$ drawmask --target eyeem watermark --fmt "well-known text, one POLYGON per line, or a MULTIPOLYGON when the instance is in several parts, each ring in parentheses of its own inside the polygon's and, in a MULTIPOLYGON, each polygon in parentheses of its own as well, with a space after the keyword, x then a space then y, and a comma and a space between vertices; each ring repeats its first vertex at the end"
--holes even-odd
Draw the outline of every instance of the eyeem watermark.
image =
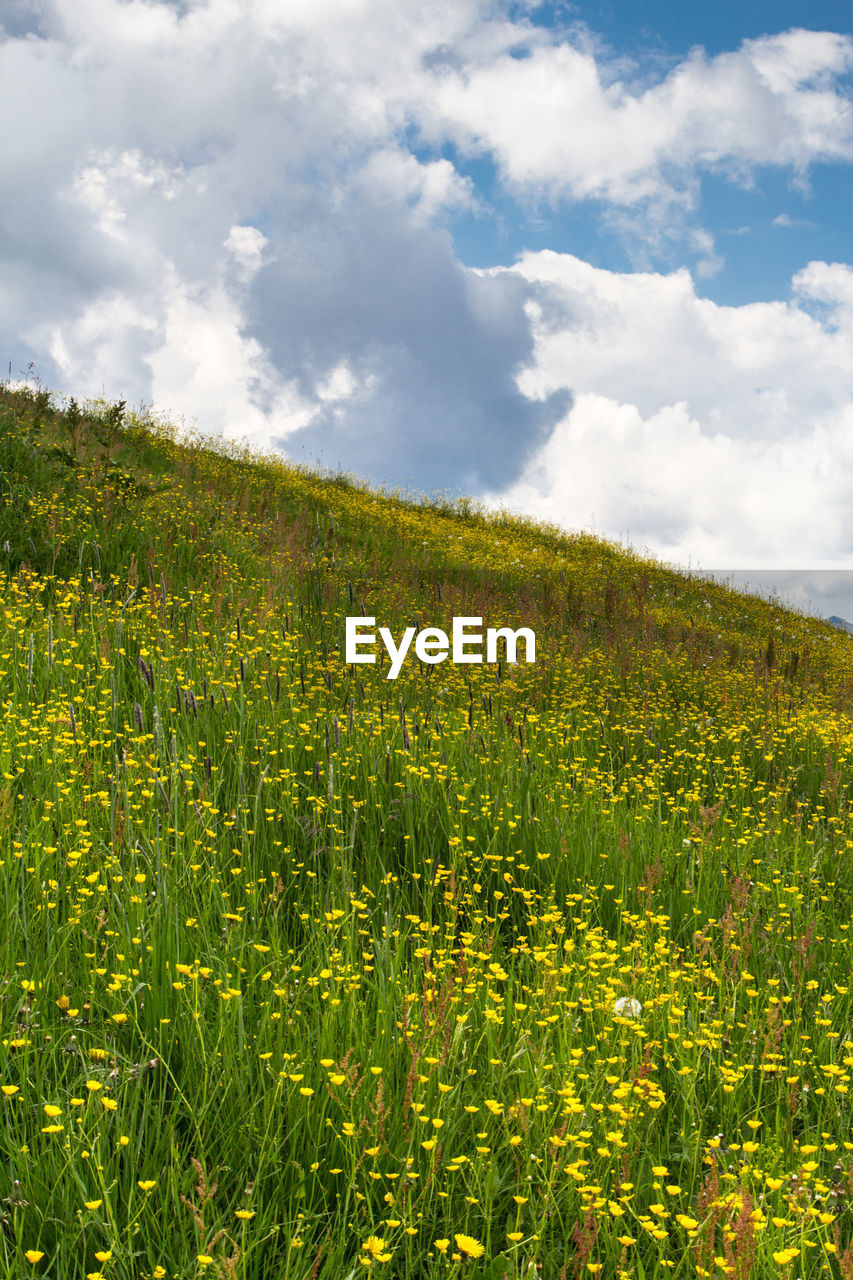
MULTIPOLYGON (((429 627, 416 632, 414 627, 407 627, 398 644, 387 627, 379 627, 378 632, 391 660, 391 666, 386 679, 396 679, 414 638, 415 655, 423 662, 431 664, 440 663, 450 656, 454 663, 467 664, 498 663, 498 641, 505 642, 507 663, 517 663, 518 640, 524 641, 526 662, 535 662, 535 634, 531 628, 487 628, 485 635, 485 659, 482 652, 468 652, 472 648, 483 649, 482 617, 453 617, 451 637, 441 628, 429 627)), ((375 617, 346 617, 346 636, 345 659, 347 663, 376 663, 375 653, 358 651, 376 644, 376 632, 364 630, 375 626, 375 617)))

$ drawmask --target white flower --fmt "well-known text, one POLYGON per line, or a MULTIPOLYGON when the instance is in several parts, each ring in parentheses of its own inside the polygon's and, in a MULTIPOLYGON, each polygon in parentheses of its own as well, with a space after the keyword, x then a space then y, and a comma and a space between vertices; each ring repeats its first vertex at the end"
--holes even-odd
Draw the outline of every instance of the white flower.
POLYGON ((630 1018, 634 1018, 639 1017, 642 1011, 642 1006, 636 998, 631 996, 625 996, 616 1001, 614 1007, 614 1013, 630 1018))

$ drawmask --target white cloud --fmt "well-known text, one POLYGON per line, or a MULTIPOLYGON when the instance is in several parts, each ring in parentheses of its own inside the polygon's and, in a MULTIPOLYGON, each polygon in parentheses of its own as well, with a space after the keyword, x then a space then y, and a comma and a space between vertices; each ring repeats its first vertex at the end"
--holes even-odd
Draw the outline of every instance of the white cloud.
POLYGON ((263 252, 268 243, 267 237, 256 227, 236 224, 230 228, 228 236, 224 242, 224 247, 230 251, 239 265, 243 279, 248 280, 262 266, 263 252))
POLYGON ((416 222, 422 224, 430 223, 445 212, 477 207, 471 179, 462 177, 446 158, 424 163, 407 151, 397 148, 381 148, 371 153, 359 174, 359 184, 378 204, 407 205, 411 208, 416 222))
POLYGON ((144 353, 158 329, 158 317, 133 298, 114 290, 108 290, 84 306, 74 320, 63 325, 54 324, 48 319, 35 324, 26 335, 35 349, 49 352, 61 377, 62 386, 53 388, 77 394, 99 395, 115 387, 115 369, 119 368, 138 379, 144 376, 144 353), (85 377, 79 375, 85 368, 85 377))
POLYGON ((834 323, 846 331, 847 338, 853 325, 853 268, 847 264, 818 262, 811 262, 794 277, 793 284, 796 295, 803 301, 813 300, 828 307, 834 313, 834 323))
POLYGON ((565 43, 535 47, 522 59, 507 53, 457 69, 439 69, 434 73, 436 113, 429 111, 423 127, 432 137, 447 133, 466 149, 493 153, 507 182, 515 187, 560 198, 598 198, 623 206, 653 199, 690 205, 694 200, 697 171, 717 168, 747 182, 754 165, 780 165, 802 170, 816 160, 853 160, 853 116, 840 78, 853 67, 853 41, 849 37, 795 29, 783 34, 745 42, 739 50, 709 59, 698 49, 659 83, 639 89, 609 76, 591 51, 565 43))
POLYGON ((352 397, 359 387, 359 381, 354 375, 348 363, 344 361, 333 369, 325 381, 317 385, 316 390, 317 395, 321 401, 330 401, 334 402, 345 401, 352 397))
POLYGON ((138 216, 142 211, 143 204, 140 198, 143 194, 154 193, 158 199, 168 202, 175 198, 177 186, 184 176, 179 169, 170 173, 163 165, 142 156, 138 149, 129 149, 117 154, 107 151, 93 154, 88 163, 78 170, 72 182, 71 198, 76 199, 93 217, 95 228, 123 244, 129 244, 126 206, 131 206, 138 216))
POLYGON ((812 264, 794 278, 798 305, 779 301, 726 308, 698 295, 686 268, 664 275, 650 272, 618 273, 596 268, 570 255, 546 251, 523 256, 512 270, 534 287, 529 305, 537 353, 519 381, 526 395, 542 396, 568 384, 577 392, 605 392, 618 401, 636 404, 643 416, 657 411, 663 405, 683 400, 709 428, 771 438, 843 402, 849 394, 851 360, 847 337, 808 313, 807 304, 814 300, 846 320, 850 269, 842 265, 812 264))
POLYGON ((814 221, 807 219, 793 218, 784 211, 773 218, 772 226, 779 228, 813 228, 817 225, 814 221))
POLYGON ((717 274, 723 267, 725 260, 724 256, 715 251, 714 237, 704 229, 695 229, 689 236, 690 245, 699 257, 694 269, 700 278, 710 278, 717 274))
POLYGON ((848 562, 853 530, 849 496, 853 482, 853 341, 853 272, 848 266, 813 262, 794 278, 792 302, 724 307, 697 296, 689 273, 625 275, 596 269, 566 254, 527 254, 514 269, 537 290, 529 305, 536 342, 534 359, 519 378, 528 396, 551 394, 568 384, 576 395, 573 406, 515 483, 490 499, 571 527, 590 523, 613 534, 630 532, 632 541, 670 559, 736 567, 830 567, 848 562))

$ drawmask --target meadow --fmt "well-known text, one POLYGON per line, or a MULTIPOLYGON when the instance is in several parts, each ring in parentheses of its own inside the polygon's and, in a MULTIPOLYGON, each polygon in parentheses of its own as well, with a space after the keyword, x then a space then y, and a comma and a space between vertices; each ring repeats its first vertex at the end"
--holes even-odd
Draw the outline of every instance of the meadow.
POLYGON ((823 623, 659 564, 605 542, 455 501, 377 490, 182 430, 123 404, 61 402, 39 388, 0 389, 0 901, 0 1273, 60 1280, 353 1280, 358 1277, 509 1280, 853 1277, 853 946, 853 823, 851 813, 853 639, 823 623), (455 614, 536 631, 537 663, 461 666, 406 660, 395 682, 383 664, 346 666, 342 643, 347 615, 374 615, 393 630, 449 625, 455 614))

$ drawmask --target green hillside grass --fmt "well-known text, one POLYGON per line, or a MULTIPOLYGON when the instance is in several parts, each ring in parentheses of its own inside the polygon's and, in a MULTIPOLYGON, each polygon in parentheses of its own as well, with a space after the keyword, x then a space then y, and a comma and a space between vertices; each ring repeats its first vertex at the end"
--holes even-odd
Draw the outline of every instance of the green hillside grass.
POLYGON ((0 974, 0 1270, 10 1276, 282 1280, 376 1277, 570 1277, 853 1277, 853 998, 851 994, 853 641, 823 623, 653 563, 605 542, 452 501, 407 499, 187 434, 119 405, 58 406, 46 392, 0 391, 0 704, 0 974), (449 626, 454 614, 536 631, 537 663, 426 666, 410 653, 396 682, 384 664, 346 666, 343 619, 357 613, 391 628, 449 626))

